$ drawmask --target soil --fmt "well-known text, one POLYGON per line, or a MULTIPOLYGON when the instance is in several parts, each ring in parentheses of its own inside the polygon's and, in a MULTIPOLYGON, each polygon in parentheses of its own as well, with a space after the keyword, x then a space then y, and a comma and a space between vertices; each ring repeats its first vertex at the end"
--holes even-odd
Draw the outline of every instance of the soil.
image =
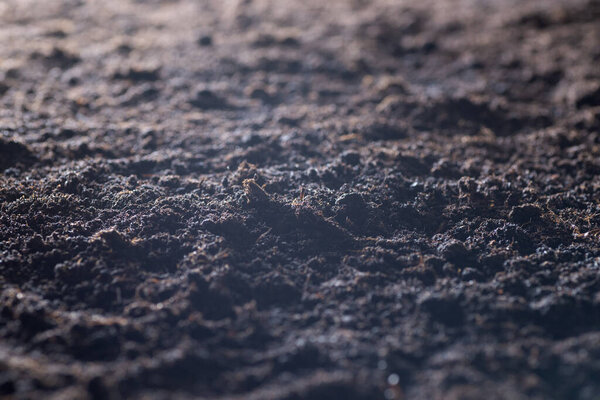
POLYGON ((5 0, 0 7, 0 397, 8 399, 512 399, 597 399, 600 391, 600 6, 599 0, 428 0, 409 2, 386 0, 250 0, 56 1, 5 0))

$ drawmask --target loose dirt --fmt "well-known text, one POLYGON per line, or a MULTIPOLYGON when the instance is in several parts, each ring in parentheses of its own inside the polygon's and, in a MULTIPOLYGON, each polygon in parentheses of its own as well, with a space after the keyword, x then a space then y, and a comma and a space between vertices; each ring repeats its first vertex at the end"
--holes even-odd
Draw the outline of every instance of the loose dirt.
POLYGON ((597 399, 600 390, 600 2, 596 0, 465 0, 425 1, 304 0, 151 1, 6 0, 0 6, 0 397, 11 399, 483 399, 597 399))

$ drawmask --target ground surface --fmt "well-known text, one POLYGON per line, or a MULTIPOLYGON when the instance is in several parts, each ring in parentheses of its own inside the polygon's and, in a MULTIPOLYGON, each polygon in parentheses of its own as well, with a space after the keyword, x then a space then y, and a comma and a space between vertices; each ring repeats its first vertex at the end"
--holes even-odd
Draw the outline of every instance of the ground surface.
POLYGON ((600 389, 600 1, 449 0, 445 1, 160 1, 11 1, 0 2, 0 309, 0 397, 20 399, 204 398, 214 399, 597 399, 600 389))

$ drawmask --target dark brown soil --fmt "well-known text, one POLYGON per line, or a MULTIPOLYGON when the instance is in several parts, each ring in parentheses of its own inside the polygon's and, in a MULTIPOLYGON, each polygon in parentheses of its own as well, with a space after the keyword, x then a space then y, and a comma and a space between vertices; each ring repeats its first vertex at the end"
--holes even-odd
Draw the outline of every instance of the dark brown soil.
POLYGON ((153 0, 54 1, 4 0, 0 10, 0 398, 15 399, 453 399, 597 399, 600 392, 600 4, 599 0, 425 0, 421 1, 359 0, 153 0))

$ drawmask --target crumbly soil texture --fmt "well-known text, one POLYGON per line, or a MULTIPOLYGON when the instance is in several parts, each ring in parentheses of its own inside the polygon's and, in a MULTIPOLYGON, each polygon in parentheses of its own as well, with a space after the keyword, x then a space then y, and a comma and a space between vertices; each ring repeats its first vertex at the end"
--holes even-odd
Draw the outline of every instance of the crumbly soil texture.
POLYGON ((388 0, 136 0, 8 0, 0 2, 0 399, 118 399, 395 400, 426 399, 599 399, 600 387, 600 0, 435 0, 412 1, 388 0))

